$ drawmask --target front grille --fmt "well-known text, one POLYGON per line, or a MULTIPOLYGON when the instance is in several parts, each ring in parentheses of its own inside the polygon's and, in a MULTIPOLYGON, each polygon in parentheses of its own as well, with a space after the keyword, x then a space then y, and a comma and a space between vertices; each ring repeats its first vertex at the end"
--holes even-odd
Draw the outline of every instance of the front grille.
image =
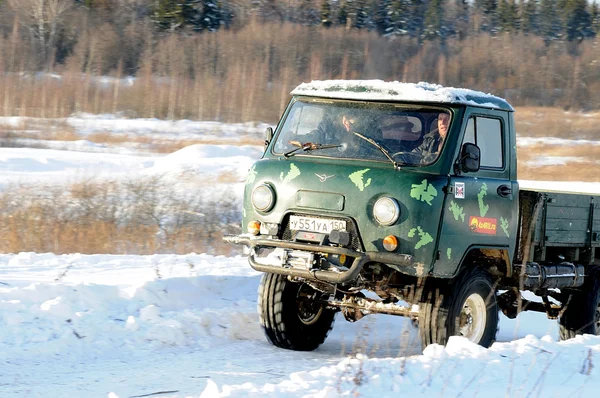
POLYGON ((280 239, 288 241, 294 241, 296 232, 291 230, 289 226, 289 219, 291 215, 310 217, 314 218, 341 220, 346 221, 346 229, 350 236, 350 243, 349 248, 358 251, 364 251, 364 250, 355 221, 349 218, 340 217, 318 216, 320 215, 297 213, 289 213, 284 216, 282 223, 283 228, 281 234, 280 239))

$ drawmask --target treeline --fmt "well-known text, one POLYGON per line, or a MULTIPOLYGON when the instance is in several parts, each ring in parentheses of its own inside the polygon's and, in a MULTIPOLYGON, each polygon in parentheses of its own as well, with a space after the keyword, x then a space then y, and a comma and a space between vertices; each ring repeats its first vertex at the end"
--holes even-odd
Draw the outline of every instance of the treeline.
POLYGON ((581 108, 600 108, 600 54, 596 34, 600 25, 597 5, 583 0, 536 1, 480 0, 471 1, 443 0, 285 0, 0 0, 0 114, 49 117, 65 116, 75 112, 121 112, 138 117, 209 119, 228 121, 276 121, 289 97, 289 90, 304 80, 338 78, 375 78, 406 81, 428 81, 453 86, 469 87, 507 97, 514 105, 548 105, 581 108), (113 76, 113 80, 98 77, 113 76))
POLYGON ((55 63, 62 64, 79 49, 79 43, 91 34, 99 41, 113 41, 113 51, 120 51, 119 55, 111 55, 98 73, 117 68, 119 60, 125 73, 134 75, 141 66, 141 54, 147 43, 154 44, 168 33, 176 32, 185 36, 214 32, 221 29, 239 30, 256 20, 261 23, 290 23, 319 28, 339 27, 378 32, 383 38, 410 37, 420 41, 433 40, 463 39, 485 33, 495 35, 506 33, 514 35, 521 34, 541 37, 547 46, 553 41, 572 42, 575 48, 582 40, 594 38, 600 30, 600 8, 596 2, 591 3, 585 0, 315 0, 0 0, 0 32, 4 38, 17 34, 32 53, 34 64, 27 67, 43 68, 55 63))

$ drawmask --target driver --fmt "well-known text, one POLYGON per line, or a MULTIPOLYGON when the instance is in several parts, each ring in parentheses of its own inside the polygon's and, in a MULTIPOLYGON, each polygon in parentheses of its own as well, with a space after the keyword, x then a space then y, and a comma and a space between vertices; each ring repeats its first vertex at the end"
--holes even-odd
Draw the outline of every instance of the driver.
POLYGON ((438 115, 437 122, 437 127, 425 136, 421 145, 413 150, 412 153, 417 154, 421 157, 420 163, 422 164, 434 162, 442 148, 444 142, 447 136, 450 120, 450 114, 443 112, 438 115))

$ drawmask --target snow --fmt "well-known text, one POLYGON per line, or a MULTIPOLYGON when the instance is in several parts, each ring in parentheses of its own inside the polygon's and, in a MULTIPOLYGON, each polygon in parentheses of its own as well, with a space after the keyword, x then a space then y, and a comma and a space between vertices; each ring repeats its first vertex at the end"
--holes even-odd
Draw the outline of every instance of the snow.
POLYGON ((535 190, 539 190, 551 192, 574 193, 590 194, 595 195, 600 195, 600 183, 596 182, 579 182, 557 181, 552 182, 548 181, 518 180, 520 189, 535 190))
POLYGON ((336 397, 357 395, 376 397, 402 393, 408 396, 448 396, 485 394, 491 397, 557 394, 593 397, 600 386, 600 367, 596 366, 600 352, 600 336, 584 336, 565 342, 557 342, 557 324, 539 313, 523 313, 515 320, 501 319, 498 341, 488 350, 460 338, 452 338, 446 347, 435 345, 426 348, 423 354, 416 338, 416 330, 407 319, 388 316, 369 316, 356 323, 347 323, 340 317, 327 341, 315 352, 296 352, 277 349, 266 342, 258 323, 256 296, 260 275, 248 266, 245 257, 215 257, 203 254, 135 256, 131 255, 65 255, 20 253, 0 255, 0 396, 54 396, 125 397, 171 391, 163 396, 287 397, 308 396, 336 397))
POLYGON ((581 139, 566 139, 554 137, 524 137, 517 135, 517 143, 519 147, 526 147, 536 145, 564 146, 600 146, 600 141, 587 140, 581 139))
POLYGON ((586 162, 586 160, 578 157, 570 156, 537 156, 534 160, 528 161, 525 164, 531 167, 550 166, 565 165, 569 163, 579 163, 586 162))
POLYGON ((366 100, 409 101, 452 103, 465 104, 490 108, 514 110, 505 100, 495 96, 481 92, 462 88, 444 87, 440 85, 423 82, 417 83, 407 83, 395 81, 387 82, 380 80, 326 80, 324 81, 313 81, 309 83, 303 83, 294 89, 291 94, 343 99, 366 100))
MULTIPOLYGON (((205 254, 133 256, 36 253, 0 254, 0 397, 130 397, 148 395, 166 397, 331 397, 354 396, 374 397, 399 396, 564 396, 595 397, 600 386, 600 336, 585 336, 559 343, 557 323, 540 313, 523 313, 512 321, 502 315, 496 343, 486 350, 460 338, 452 338, 446 347, 434 345, 422 350, 413 323, 400 317, 372 315, 352 324, 338 316, 335 327, 324 344, 314 352, 295 352, 278 349, 267 343, 259 324, 256 308, 260 274, 252 270, 244 257, 209 256, 205 254)), ((173 186, 193 174, 199 194, 222 188, 240 196, 246 171, 262 153, 261 146, 217 145, 193 145, 168 155, 149 155, 132 147, 122 151, 83 141, 64 144, 64 149, 0 148, 0 189, 6 189, 11 182, 54 184, 88 177, 137 178, 160 175, 173 186), (215 184, 214 176, 232 174, 232 180, 215 184)), ((163 122, 140 124, 108 115, 100 117, 87 116, 71 122, 88 132, 116 127, 135 135, 161 131, 163 122)), ((600 193, 600 183, 519 181, 523 187, 600 193)), ((215 125, 215 131, 229 132, 233 138, 239 126, 215 125)), ((181 127, 182 135, 193 132, 181 127)), ((16 119, 9 122, 19 125, 23 121, 16 119)))
POLYGON ((262 154, 262 147, 254 146, 200 145, 192 145, 170 154, 161 156, 144 154, 117 154, 97 152, 93 153, 73 151, 71 146, 69 151, 49 149, 19 148, 0 148, 0 190, 10 184, 23 183, 44 183, 73 182, 77 180, 95 178, 128 179, 153 176, 166 177, 175 184, 183 177, 193 178, 199 184, 208 183, 222 174, 232 174, 237 182, 244 181, 247 171, 262 154))
POLYGON ((75 129, 80 134, 84 135, 95 133, 103 133, 108 131, 112 134, 123 134, 142 135, 148 138, 179 140, 190 140, 194 139, 207 140, 223 139, 229 137, 236 142, 242 135, 248 135, 254 137, 263 137, 267 124, 243 123, 235 123, 227 124, 211 121, 169 120, 163 120, 152 118, 139 118, 127 119, 110 114, 104 115, 95 115, 83 113, 65 119, 66 123, 75 129))

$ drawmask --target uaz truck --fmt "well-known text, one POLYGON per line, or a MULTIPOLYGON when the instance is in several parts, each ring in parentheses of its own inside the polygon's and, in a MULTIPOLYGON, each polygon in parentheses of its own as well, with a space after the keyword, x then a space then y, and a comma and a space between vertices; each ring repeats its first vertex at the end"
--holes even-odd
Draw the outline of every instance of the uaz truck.
POLYGON ((584 333, 600 334, 600 260, 595 249, 600 245, 600 225, 597 196, 522 189, 517 181, 517 161, 514 110, 504 99, 472 90, 447 88, 424 83, 415 84, 376 81, 316 81, 299 85, 275 130, 267 128, 265 155, 250 169, 245 186, 242 234, 223 238, 228 242, 245 246, 251 268, 264 273, 259 289, 258 302, 260 321, 270 343, 291 350, 313 350, 323 343, 339 311, 349 321, 356 321, 368 314, 378 313, 409 317, 418 325, 421 344, 445 344, 450 336, 459 335, 485 347, 495 340, 500 310, 512 319, 525 310, 544 312, 558 321, 562 340, 584 333), (522 291, 532 291, 540 300, 525 300, 522 291))

